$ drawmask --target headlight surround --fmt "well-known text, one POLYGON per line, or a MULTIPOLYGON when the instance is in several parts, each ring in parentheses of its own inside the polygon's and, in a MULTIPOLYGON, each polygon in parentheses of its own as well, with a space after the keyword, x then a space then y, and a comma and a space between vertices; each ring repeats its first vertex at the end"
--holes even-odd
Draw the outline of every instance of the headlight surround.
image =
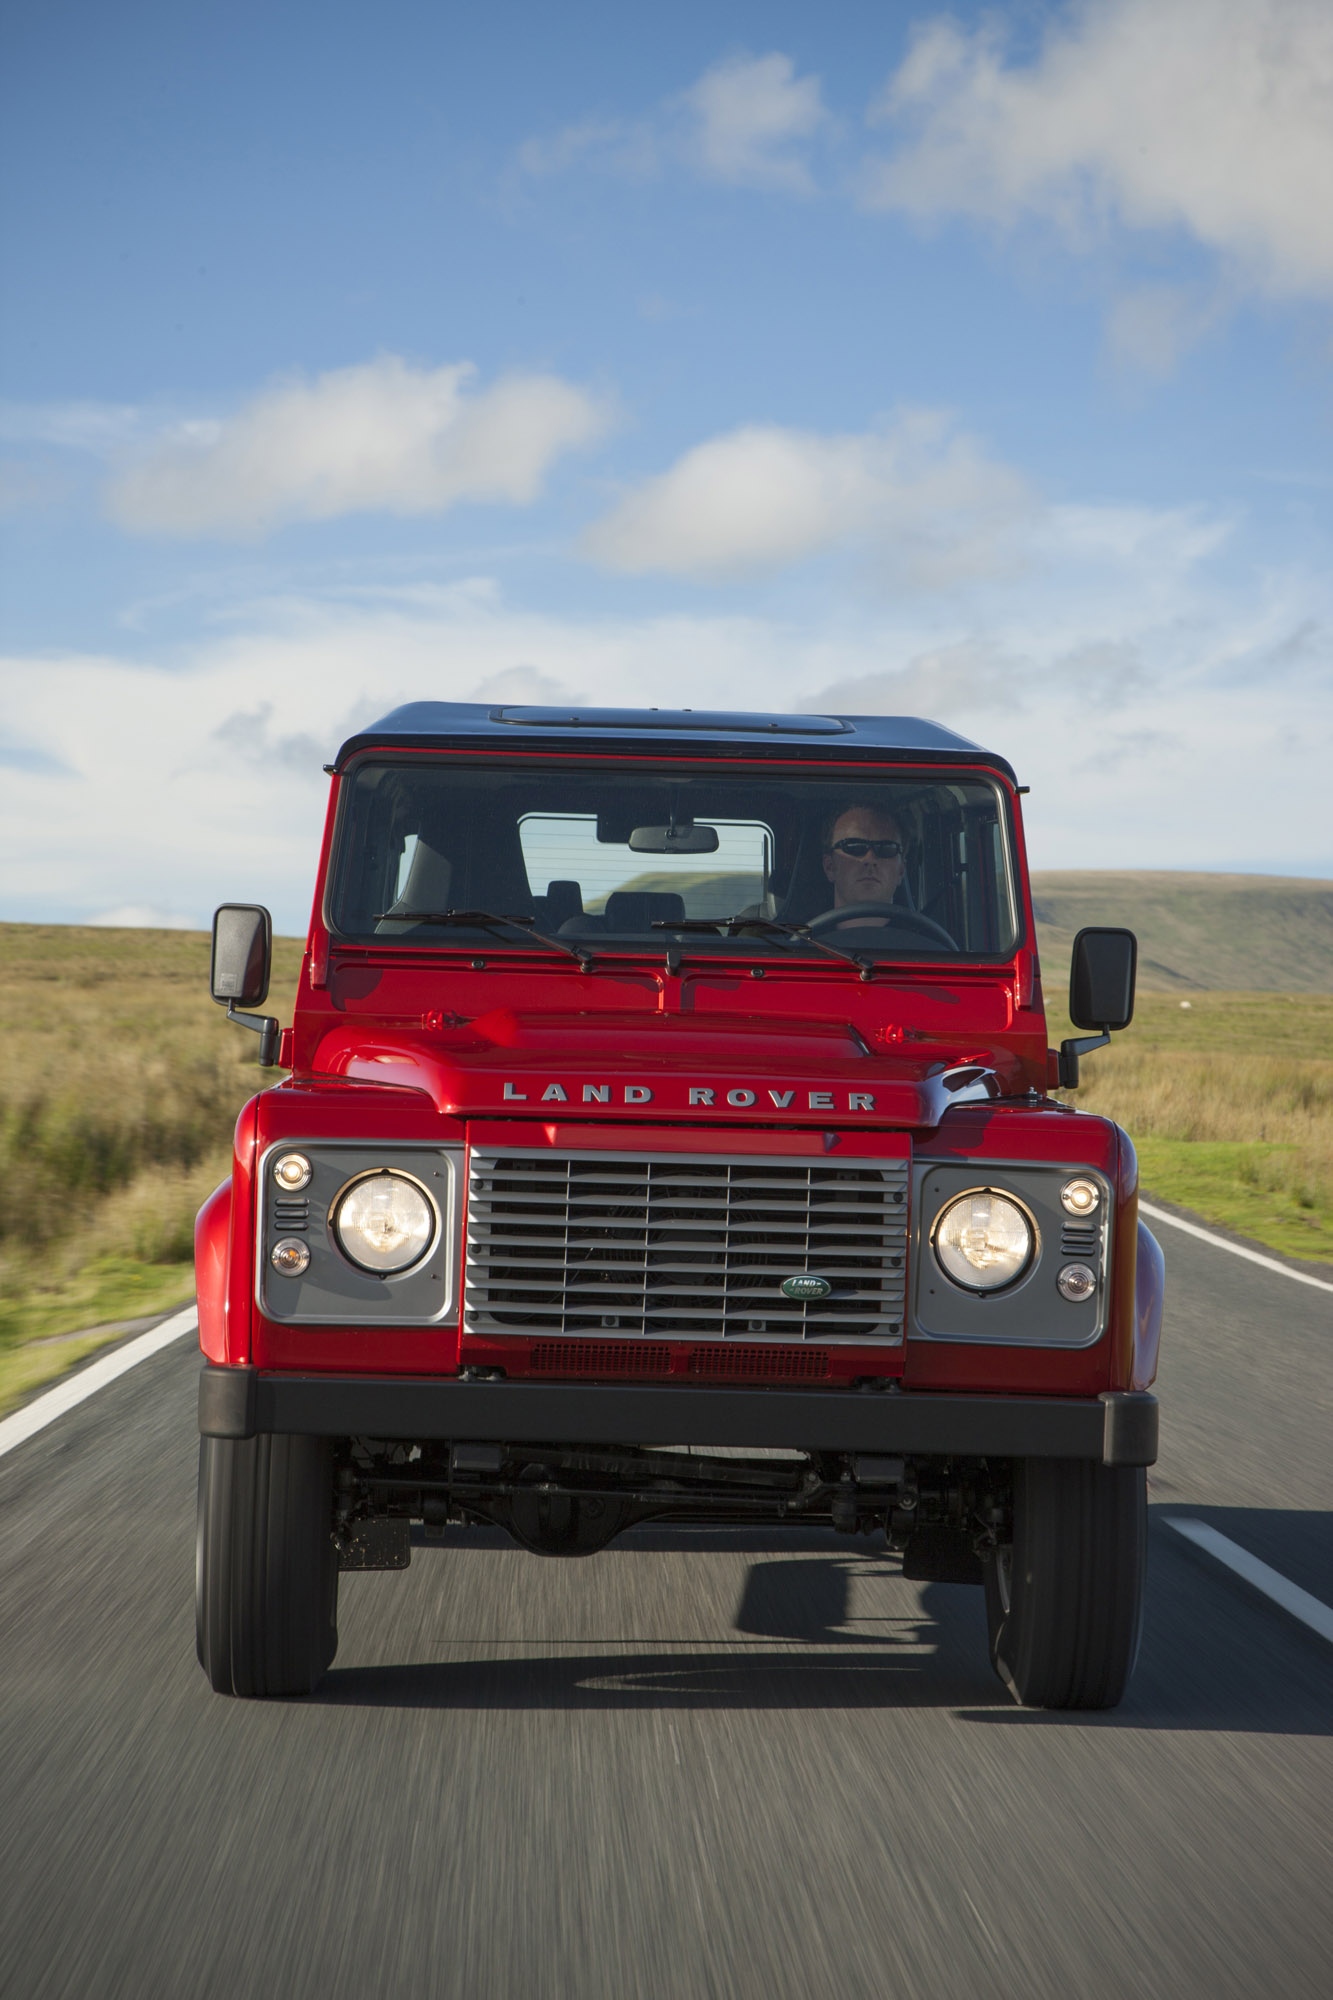
POLYGON ((989 1187, 970 1190, 947 1204, 937 1219, 933 1235, 934 1254, 943 1272, 955 1283, 971 1291, 994 1292, 1015 1283, 1030 1267, 1037 1243, 1036 1227, 1026 1210, 1011 1197, 989 1187))
POLYGON ((385 1169, 358 1177, 335 1198, 330 1216, 333 1235, 344 1255, 358 1268, 377 1275, 395 1275, 417 1266, 433 1247, 439 1228, 439 1213, 431 1197, 418 1181, 400 1172, 385 1169))

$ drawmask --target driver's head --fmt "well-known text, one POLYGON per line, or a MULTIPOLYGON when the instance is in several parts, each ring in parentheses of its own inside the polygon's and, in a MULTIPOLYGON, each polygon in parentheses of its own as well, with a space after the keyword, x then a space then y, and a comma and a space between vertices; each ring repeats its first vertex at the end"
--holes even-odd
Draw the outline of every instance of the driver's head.
POLYGON ((835 908, 858 903, 891 901, 904 873, 902 830, 892 814, 872 805, 849 805, 826 825, 823 842, 823 870, 833 887, 835 908))

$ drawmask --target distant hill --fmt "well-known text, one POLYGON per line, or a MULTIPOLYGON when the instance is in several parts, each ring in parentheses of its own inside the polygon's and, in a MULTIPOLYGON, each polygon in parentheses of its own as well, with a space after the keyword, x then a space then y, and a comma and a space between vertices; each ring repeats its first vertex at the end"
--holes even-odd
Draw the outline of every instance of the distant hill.
MULTIPOLYGON (((1156 871, 1035 872, 1032 881, 1040 951, 1048 993, 1057 993, 1064 982, 1074 933, 1084 925, 1120 925, 1134 930, 1139 940, 1139 985, 1144 991, 1245 990, 1333 993, 1333 882, 1298 878, 1156 871)), ((726 915, 754 901, 760 887, 754 877, 728 876, 713 879, 705 908, 698 892, 699 877, 645 873, 624 886, 636 889, 695 891, 691 906, 701 915, 726 915)))
POLYGON ((1087 924, 1123 925, 1135 931, 1139 940, 1139 983, 1146 992, 1206 989, 1333 993, 1333 882, 1298 878, 1156 871, 1034 872, 1032 883, 1039 946, 1048 992, 1058 989, 1076 930, 1087 924))

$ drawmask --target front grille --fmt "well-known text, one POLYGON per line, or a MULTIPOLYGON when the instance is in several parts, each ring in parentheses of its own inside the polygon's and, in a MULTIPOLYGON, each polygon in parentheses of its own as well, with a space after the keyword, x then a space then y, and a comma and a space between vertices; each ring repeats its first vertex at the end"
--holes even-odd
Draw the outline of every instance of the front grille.
POLYGON ((667 1345, 638 1342, 592 1341, 555 1341, 535 1344, 531 1351, 528 1364, 533 1373, 653 1374, 668 1377, 671 1372, 671 1350, 667 1345))
POLYGON ((689 1372, 692 1376, 732 1379, 819 1379, 829 1375, 829 1357, 826 1350, 811 1348, 783 1349, 778 1346, 733 1346, 698 1348, 689 1358, 689 1372))
POLYGON ((779 1159, 553 1153, 507 1150, 472 1153, 469 1183, 465 1327, 471 1335, 538 1334, 626 1338, 898 1341, 902 1335, 907 1234, 907 1161, 868 1163, 779 1159), (821 1299, 789 1299, 780 1288, 785 1279, 809 1275, 825 1278, 832 1292, 821 1299))

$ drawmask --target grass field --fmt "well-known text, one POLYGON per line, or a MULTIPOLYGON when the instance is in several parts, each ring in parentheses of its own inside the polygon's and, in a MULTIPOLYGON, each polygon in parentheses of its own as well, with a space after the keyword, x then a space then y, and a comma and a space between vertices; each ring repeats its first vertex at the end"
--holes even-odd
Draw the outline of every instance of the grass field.
MULTIPOLYGON (((1064 1094, 1083 1108, 1116 1118, 1135 1139, 1144 1189, 1299 1259, 1333 1262, 1333 1054, 1333 995, 1194 992, 1186 1004, 1168 995, 1139 994, 1134 1022, 1110 1044, 1082 1059, 1080 1090, 1064 1094)), ((1074 1032, 1051 1014, 1052 1039, 1074 1032)))
MULTIPOLYGON (((191 1297, 193 1214, 229 1169, 231 1127, 241 1105, 265 1079, 256 1066, 257 1036, 228 1026, 207 992, 208 939, 191 933, 0 925, 0 1408, 87 1353, 86 1330, 164 1310, 191 1297)), ((1178 993, 1142 993, 1132 1028, 1084 1061, 1079 1105, 1116 1117, 1136 1138, 1145 1189, 1293 1256, 1333 1261, 1333 995, 1192 990, 1184 1007, 1178 993)), ((280 938, 269 1009, 289 1020, 301 946, 280 938)), ((1060 992, 1067 953, 1047 952, 1047 993, 1060 992)), ((1052 1007, 1052 1038, 1071 1032, 1052 1007)))
MULTIPOLYGON (((63 1335, 164 1310, 193 1296, 192 1229, 196 1209, 229 1170, 231 1133, 237 1111, 265 1078, 256 1063, 258 1036, 228 1025, 207 992, 209 939, 193 933, 1 925, 0 938, 0 1406, 77 1359, 88 1344, 66 1345, 63 1335)), ((293 940, 277 940, 271 1008, 289 1017, 302 948, 293 940)))

